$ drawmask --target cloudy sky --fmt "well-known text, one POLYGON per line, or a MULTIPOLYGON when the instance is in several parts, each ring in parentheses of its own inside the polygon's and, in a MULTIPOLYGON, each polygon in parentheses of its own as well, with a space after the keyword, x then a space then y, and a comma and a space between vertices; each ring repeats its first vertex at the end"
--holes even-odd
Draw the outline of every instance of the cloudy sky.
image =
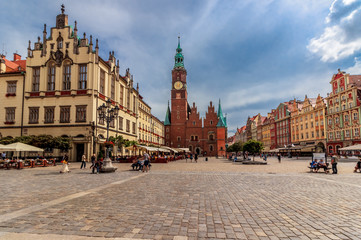
POLYGON ((264 115, 281 102, 295 98, 303 100, 306 93, 310 97, 316 97, 319 93, 325 97, 330 90, 329 82, 338 68, 352 74, 361 74, 361 0, 188 0, 177 1, 161 0, 64 0, 60 1, 30 0, 1 1, 0 52, 6 52, 9 58, 16 51, 26 57, 27 40, 36 41, 42 34, 44 22, 49 27, 55 26, 55 16, 60 13, 60 5, 64 2, 71 25, 76 20, 78 24, 78 30, 99 39, 101 56, 107 60, 109 51, 115 51, 116 58, 120 59, 121 72, 125 73, 125 68, 130 68, 135 82, 139 82, 141 94, 152 108, 152 113, 163 120, 170 96, 171 82, 171 71, 174 65, 174 56, 177 45, 177 38, 180 33, 187 72, 189 103, 195 102, 203 117, 210 100, 217 104, 219 97, 222 102, 223 112, 227 114, 229 133, 234 132, 236 128, 244 125, 248 117, 260 113, 264 115))

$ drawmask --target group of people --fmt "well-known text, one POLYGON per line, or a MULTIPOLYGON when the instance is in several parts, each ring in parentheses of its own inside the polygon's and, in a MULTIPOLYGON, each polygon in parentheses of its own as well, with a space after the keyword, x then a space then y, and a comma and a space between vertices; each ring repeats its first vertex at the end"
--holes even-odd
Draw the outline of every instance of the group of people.
MULTIPOLYGON (((193 160, 193 155, 191 152, 189 155, 185 154, 185 159, 187 163, 189 157, 191 163, 193 160)), ((197 163, 198 159, 198 154, 196 153, 195 152, 194 157, 195 163, 197 163)))
POLYGON ((138 170, 144 172, 148 172, 150 169, 151 164, 150 163, 150 158, 149 154, 145 152, 143 155, 143 157, 137 159, 137 161, 132 163, 133 170, 138 170))
MULTIPOLYGON (((314 159, 310 164, 311 170, 314 172, 318 172, 319 169, 324 169, 325 172, 328 173, 328 163, 324 162, 323 158, 318 161, 317 159, 314 159)), ((337 166, 339 160, 339 156, 338 156, 335 154, 331 156, 332 174, 336 174, 338 173, 337 166)))
MULTIPOLYGON (((90 169, 92 169, 92 174, 95 174, 95 170, 98 175, 99 173, 102 165, 102 161, 98 159, 97 159, 95 154, 94 153, 91 157, 91 161, 92 165, 91 164, 90 169)), ((68 173, 70 172, 69 167, 69 158, 67 154, 65 154, 62 159, 62 167, 60 171, 60 173, 68 173)), ((82 157, 81 165, 80 169, 86 169, 87 158, 85 154, 83 154, 82 157)))

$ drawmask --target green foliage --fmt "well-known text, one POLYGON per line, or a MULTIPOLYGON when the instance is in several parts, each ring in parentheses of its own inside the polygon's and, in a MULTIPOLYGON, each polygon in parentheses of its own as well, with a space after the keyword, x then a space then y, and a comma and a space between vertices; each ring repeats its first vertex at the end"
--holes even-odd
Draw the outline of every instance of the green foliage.
POLYGON ((70 138, 66 137, 54 137, 50 135, 40 135, 36 136, 33 135, 29 136, 22 136, 13 138, 9 137, 5 137, 0 139, 0 144, 5 144, 3 145, 19 142, 45 149, 48 148, 55 148, 59 149, 63 151, 67 151, 70 147, 70 138))
POLYGON ((262 142, 251 139, 252 140, 247 141, 243 146, 243 151, 246 151, 250 153, 251 154, 259 153, 261 152, 263 148, 263 144, 262 142))
POLYGON ((235 152, 237 156, 238 152, 239 152, 243 150, 243 147, 242 142, 238 141, 240 142, 237 142, 233 144, 228 147, 227 147, 226 151, 229 152, 235 152))
POLYGON ((138 142, 136 141, 125 140, 125 147, 134 146, 134 145, 138 145, 138 142))
POLYGON ((125 144, 127 140, 122 137, 124 136, 119 136, 115 137, 111 136, 110 138, 109 136, 109 141, 111 141, 117 146, 120 148, 123 148, 121 147, 125 146, 125 144))

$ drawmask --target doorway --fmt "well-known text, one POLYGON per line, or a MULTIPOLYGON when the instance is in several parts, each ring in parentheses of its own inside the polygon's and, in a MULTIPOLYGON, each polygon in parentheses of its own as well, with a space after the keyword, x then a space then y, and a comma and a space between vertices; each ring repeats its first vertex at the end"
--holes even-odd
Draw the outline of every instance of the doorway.
POLYGON ((82 144, 76 144, 76 160, 77 162, 81 162, 82 156, 84 153, 84 143, 80 143, 82 144))

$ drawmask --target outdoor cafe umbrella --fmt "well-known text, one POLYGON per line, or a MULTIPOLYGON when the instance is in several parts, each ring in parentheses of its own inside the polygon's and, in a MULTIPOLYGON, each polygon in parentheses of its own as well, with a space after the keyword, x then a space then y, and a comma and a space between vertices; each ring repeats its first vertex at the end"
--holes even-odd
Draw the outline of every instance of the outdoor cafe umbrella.
POLYGON ((8 151, 13 151, 16 149, 14 147, 10 147, 7 145, 1 145, 0 143, 0 152, 5 151, 5 152, 8 151))
POLYGON ((44 150, 40 148, 30 145, 19 142, 15 143, 13 143, 5 146, 5 148, 7 148, 12 149, 7 151, 22 152, 43 152, 44 150))

